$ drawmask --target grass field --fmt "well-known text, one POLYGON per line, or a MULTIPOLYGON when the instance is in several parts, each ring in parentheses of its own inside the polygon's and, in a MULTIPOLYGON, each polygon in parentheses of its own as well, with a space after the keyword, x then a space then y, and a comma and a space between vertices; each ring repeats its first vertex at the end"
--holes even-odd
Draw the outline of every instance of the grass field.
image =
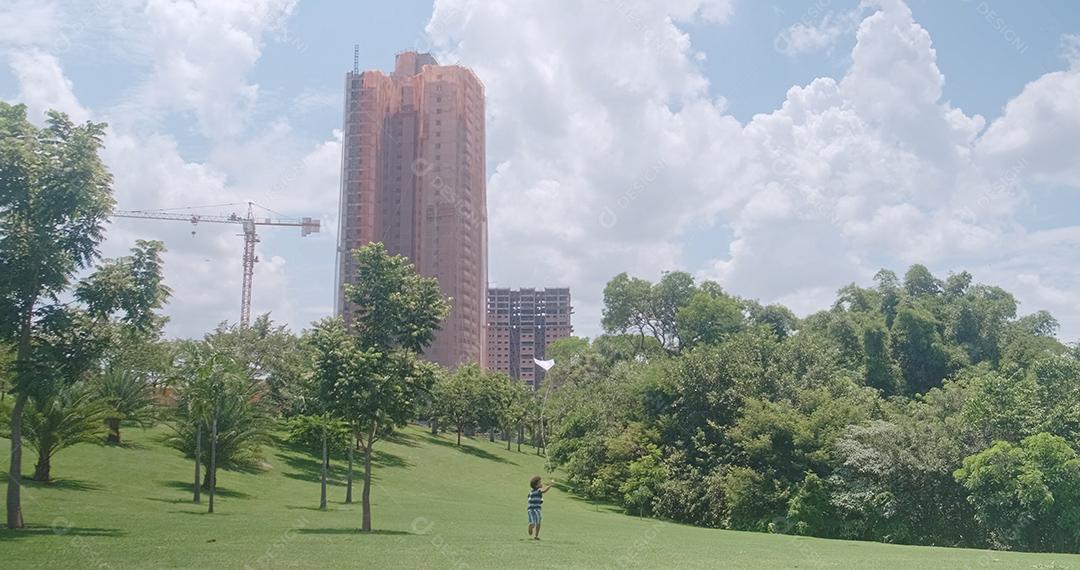
MULTIPOLYGON (((458 449, 449 435, 438 438, 411 427, 395 442, 384 443, 379 454, 373 496, 375 534, 359 534, 360 506, 343 504, 344 486, 332 486, 330 510, 319 512, 318 461, 280 445, 268 451, 269 470, 257 474, 222 472, 216 515, 205 515, 205 507, 191 504, 190 482, 194 465, 158 443, 165 430, 124 432, 130 443, 124 447, 84 445, 61 452, 54 462, 55 483, 46 487, 31 482, 24 492, 24 512, 29 529, 18 532, 0 530, 0 568, 121 567, 231 567, 498 568, 521 567, 584 568, 636 567, 735 568, 1080 568, 1080 556, 1042 555, 900 546, 701 529, 633 517, 578 499, 556 488, 545 501, 542 541, 527 540, 525 504, 528 477, 542 472, 543 461, 532 453, 507 451, 503 445, 471 440, 458 449)), ((0 452, 6 463, 10 441, 0 438, 0 452)))

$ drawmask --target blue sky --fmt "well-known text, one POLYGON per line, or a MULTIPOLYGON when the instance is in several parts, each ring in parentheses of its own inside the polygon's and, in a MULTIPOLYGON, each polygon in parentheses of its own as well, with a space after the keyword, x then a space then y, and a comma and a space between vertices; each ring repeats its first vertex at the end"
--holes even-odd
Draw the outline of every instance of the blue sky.
MULTIPOLYGON (((13 0, 0 7, 0 99, 26 102, 38 116, 49 106, 112 125, 105 157, 115 175, 119 207, 153 208, 254 200, 291 216, 320 216, 325 233, 303 239, 288 229, 263 231, 253 307, 299 329, 331 311, 343 76, 352 66, 352 46, 359 43, 361 69, 388 69, 401 49, 431 50, 444 62, 471 66, 487 89, 491 280, 501 286, 572 286, 579 334, 596 335, 604 282, 620 270, 655 279, 665 269, 682 269, 719 282, 737 295, 787 303, 802 314, 827 306, 838 288, 852 281, 866 283, 881 265, 900 270, 922 261, 941 275, 968 268, 979 281, 1000 284, 1019 295, 1022 313, 1048 308, 1062 320, 1062 337, 1080 338, 1080 226, 1075 226, 1080 178, 1080 4, 1071 1, 913 0, 771 2, 716 0, 549 2, 254 0, 13 0)), ((138 236, 167 241, 167 277, 177 293, 168 310, 175 335, 197 336, 221 320, 235 320, 238 309, 240 241, 231 227, 199 227, 124 220, 114 224, 104 252, 119 255, 138 236)))

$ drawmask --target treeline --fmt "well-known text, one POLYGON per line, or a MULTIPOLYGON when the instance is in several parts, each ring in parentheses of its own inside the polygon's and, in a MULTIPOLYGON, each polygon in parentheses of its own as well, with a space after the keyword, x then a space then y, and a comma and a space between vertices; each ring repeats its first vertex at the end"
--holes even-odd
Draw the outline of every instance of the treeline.
POLYGON ((799 320, 787 309, 734 298, 712 282, 697 284, 687 273, 669 272, 656 284, 620 274, 605 289, 604 326, 608 334, 589 342, 578 339, 559 341, 554 350, 564 354, 547 379, 553 389, 549 408, 551 465, 566 470, 570 484, 583 496, 617 503, 632 513, 712 527, 898 543, 1062 552, 1080 552, 1080 363, 1077 349, 1056 341, 1057 322, 1045 312, 1018 317, 1016 299, 1001 288, 974 283, 967 271, 941 279, 917 264, 901 278, 886 269, 876 274, 874 287, 846 286, 830 309, 799 320))

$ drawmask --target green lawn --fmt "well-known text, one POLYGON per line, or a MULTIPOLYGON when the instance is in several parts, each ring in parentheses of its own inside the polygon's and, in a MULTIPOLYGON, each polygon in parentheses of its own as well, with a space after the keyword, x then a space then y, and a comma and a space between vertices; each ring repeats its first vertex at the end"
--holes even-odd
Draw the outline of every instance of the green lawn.
MULTIPOLYGON (((47 487, 32 483, 24 490, 24 512, 29 528, 16 533, 0 529, 0 567, 206 567, 508 568, 513 567, 604 568, 619 567, 782 568, 1080 568, 1080 556, 1028 554, 898 546, 701 529, 627 516, 553 490, 545 501, 542 541, 527 540, 525 504, 528 477, 542 472, 543 461, 532 453, 508 452, 499 444, 471 440, 458 449, 449 435, 436 439, 420 429, 408 429, 398 442, 381 444, 373 494, 375 534, 359 535, 360 505, 344 505, 344 487, 332 486, 330 511, 318 512, 317 461, 282 447, 268 450, 269 470, 257 474, 222 472, 216 515, 205 515, 205 507, 190 504, 193 464, 158 443, 164 430, 142 431, 127 429, 127 447, 81 446, 61 452, 54 462, 55 483, 47 487)), ((0 438, 0 451, 6 465, 9 441, 0 438)), ((26 473, 32 471, 32 458, 27 458, 26 473)))

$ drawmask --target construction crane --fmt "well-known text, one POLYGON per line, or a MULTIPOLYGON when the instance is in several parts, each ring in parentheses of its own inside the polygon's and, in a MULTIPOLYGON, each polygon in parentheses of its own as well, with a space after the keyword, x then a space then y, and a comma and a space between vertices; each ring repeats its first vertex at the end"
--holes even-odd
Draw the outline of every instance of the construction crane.
POLYGON ((255 263, 259 261, 255 253, 255 246, 259 241, 255 226, 288 226, 301 228, 301 237, 320 232, 320 221, 305 217, 299 219, 285 218, 256 218, 255 213, 255 206, 280 216, 274 211, 248 201, 246 216, 241 216, 234 213, 227 215, 207 215, 195 213, 185 213, 180 210, 193 210, 197 208, 240 206, 246 203, 234 203, 209 206, 148 210, 120 210, 112 212, 114 217, 190 222, 194 227, 201 223, 240 224, 243 229, 244 244, 243 261, 243 274, 240 323, 242 327, 250 324, 252 282, 255 263))

